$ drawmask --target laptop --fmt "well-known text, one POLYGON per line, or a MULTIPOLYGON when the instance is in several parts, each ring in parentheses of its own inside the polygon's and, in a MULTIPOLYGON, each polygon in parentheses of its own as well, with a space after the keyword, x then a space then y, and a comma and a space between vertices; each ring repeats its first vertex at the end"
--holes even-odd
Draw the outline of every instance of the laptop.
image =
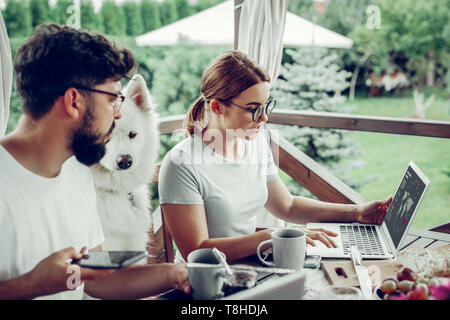
POLYGON ((342 223, 307 223, 306 228, 325 228, 339 235, 333 239, 338 246, 337 248, 327 248, 322 242, 316 241, 316 247, 307 246, 307 255, 319 255, 323 258, 350 258, 350 246, 357 246, 364 259, 390 259, 395 257, 415 215, 430 183, 430 181, 412 160, 410 161, 383 221, 381 225, 375 225, 355 223, 348 224, 342 223))
POLYGON ((265 278, 258 280, 256 286, 221 298, 221 300, 301 300, 303 296, 304 292, 305 274, 301 271, 285 275, 271 274, 265 278))

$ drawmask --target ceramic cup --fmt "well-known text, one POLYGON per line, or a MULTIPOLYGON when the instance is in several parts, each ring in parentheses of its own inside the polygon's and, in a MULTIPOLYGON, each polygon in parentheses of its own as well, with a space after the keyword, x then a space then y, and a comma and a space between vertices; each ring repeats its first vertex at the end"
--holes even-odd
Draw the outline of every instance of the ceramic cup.
POLYGON ((284 228, 272 232, 270 240, 267 240, 260 243, 257 248, 257 255, 260 261, 264 264, 272 267, 294 269, 299 271, 302 270, 304 264, 306 249, 306 235, 302 230, 294 228, 284 228), (273 256, 273 262, 263 260, 260 251, 262 247, 269 244, 272 246, 273 256))
MULTIPOLYGON (((192 291, 193 298, 197 300, 215 299, 223 295, 222 289, 225 276, 225 269, 210 247, 192 251, 188 256, 187 260, 188 262, 188 275, 189 281, 192 291)), ((225 253, 221 252, 220 253, 225 257, 225 253)))

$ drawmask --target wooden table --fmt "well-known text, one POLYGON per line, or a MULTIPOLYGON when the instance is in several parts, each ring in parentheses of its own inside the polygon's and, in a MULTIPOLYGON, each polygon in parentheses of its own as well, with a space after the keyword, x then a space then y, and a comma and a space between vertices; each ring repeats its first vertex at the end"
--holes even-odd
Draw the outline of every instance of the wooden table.
POLYGON ((450 222, 436 227, 429 230, 422 230, 410 228, 407 235, 402 243, 402 250, 412 245, 417 246, 425 248, 436 248, 444 246, 450 243, 450 222))
MULTIPOLYGON (((450 222, 433 228, 429 230, 421 230, 410 228, 405 238, 402 243, 402 250, 410 246, 417 246, 430 249, 444 246, 450 243, 450 222)), ((317 299, 319 292, 325 289, 330 285, 321 269, 303 269, 306 277, 305 286, 305 294, 304 299, 317 299)), ((186 295, 180 291, 174 290, 167 294, 159 298, 161 299, 174 300, 192 300, 191 296, 186 295)), ((261 265, 255 255, 238 262, 254 266, 258 265, 261 266, 261 265)), ((328 262, 331 259, 327 259, 328 262)))
MULTIPOLYGON (((403 250, 413 246, 422 248, 433 249, 445 246, 450 244, 450 222, 427 230, 422 230, 411 228, 408 231, 406 236, 401 245, 401 250, 403 250)), ((316 270, 306 270, 306 280, 305 287, 306 291, 305 295, 305 299, 317 299, 320 292, 330 285, 330 282, 334 281, 337 283, 347 285, 352 282, 357 285, 357 279, 343 279, 340 282, 335 275, 330 277, 330 274, 325 275, 323 270, 318 269, 316 270)), ((323 259, 328 265, 328 270, 332 266, 346 265, 346 270, 353 270, 352 265, 350 261, 342 259, 338 260, 334 259, 323 259)), ((364 260, 368 263, 375 262, 379 262, 384 265, 389 264, 389 261, 364 260)), ((394 260, 391 264, 395 264, 394 260)), ((351 273, 348 277, 352 277, 351 273)))

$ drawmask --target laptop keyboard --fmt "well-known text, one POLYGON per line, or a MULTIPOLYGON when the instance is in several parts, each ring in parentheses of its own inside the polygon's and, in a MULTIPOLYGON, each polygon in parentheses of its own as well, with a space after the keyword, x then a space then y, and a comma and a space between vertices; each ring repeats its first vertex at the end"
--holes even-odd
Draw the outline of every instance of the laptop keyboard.
POLYGON ((345 254, 350 254, 350 246, 356 246, 364 257, 364 255, 380 256, 385 255, 379 239, 378 234, 374 226, 363 226, 345 225, 341 225, 340 230, 342 242, 343 249, 345 254))

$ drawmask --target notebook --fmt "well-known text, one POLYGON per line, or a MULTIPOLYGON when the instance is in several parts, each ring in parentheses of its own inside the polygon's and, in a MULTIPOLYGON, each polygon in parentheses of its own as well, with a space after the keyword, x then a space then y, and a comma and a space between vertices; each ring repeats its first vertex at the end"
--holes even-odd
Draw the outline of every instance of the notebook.
POLYGON ((376 225, 353 223, 349 224, 341 223, 307 223, 306 228, 325 228, 339 235, 333 239, 338 246, 337 248, 328 248, 322 243, 316 240, 316 247, 307 245, 307 255, 319 255, 325 258, 350 258, 350 246, 357 246, 361 253, 363 258, 368 259, 389 259, 394 257, 401 247, 400 246, 428 188, 430 181, 412 160, 410 161, 383 221, 382 225, 376 225))

